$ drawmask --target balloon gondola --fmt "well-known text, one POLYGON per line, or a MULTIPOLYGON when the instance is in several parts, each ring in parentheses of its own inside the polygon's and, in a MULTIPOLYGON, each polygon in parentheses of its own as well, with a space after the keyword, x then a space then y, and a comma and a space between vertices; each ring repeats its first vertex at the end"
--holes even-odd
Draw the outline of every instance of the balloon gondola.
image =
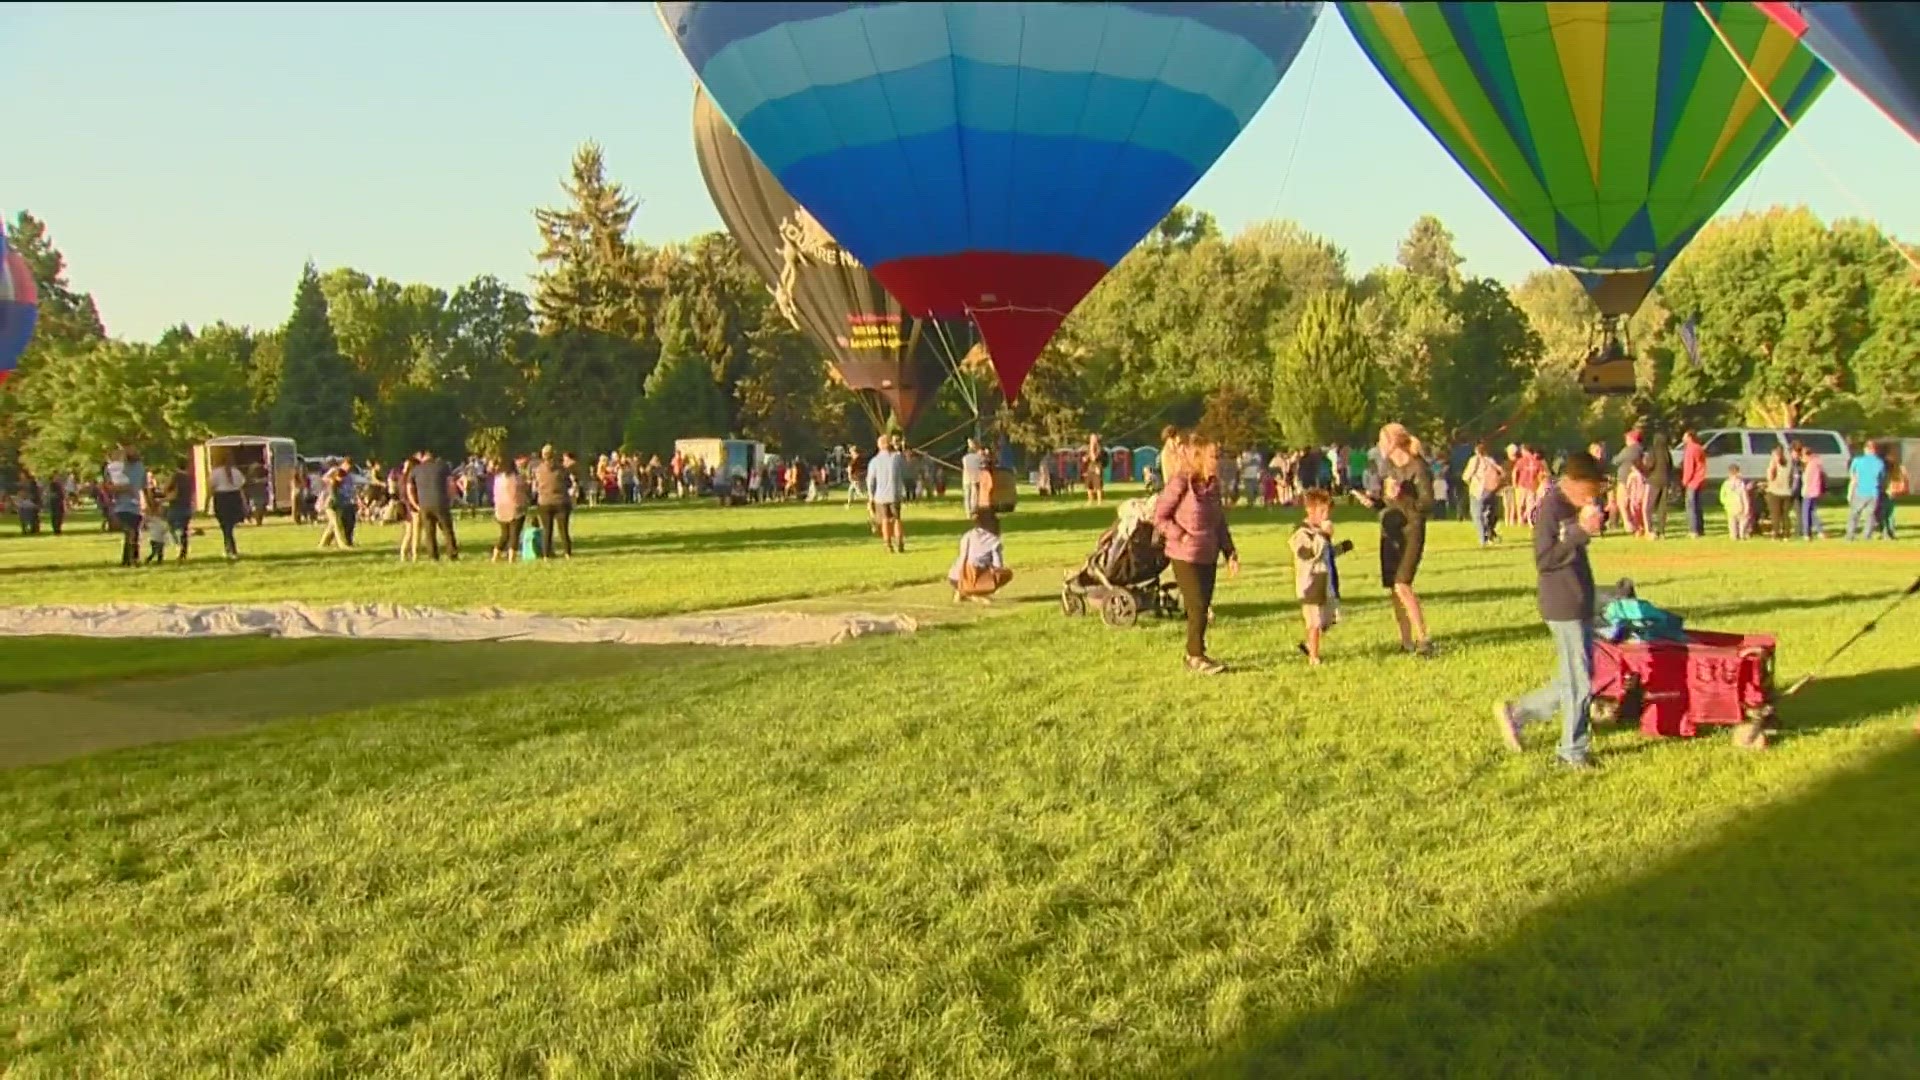
POLYGON ((1795 123, 1832 80, 1832 72, 1787 30, 1747 3, 1668 4, 1647 2, 1523 3, 1341 3, 1342 15, 1368 58, 1431 134, 1550 263, 1574 273, 1601 315, 1591 364, 1582 373, 1582 384, 1597 395, 1631 392, 1632 352, 1621 330, 1681 251, 1785 136, 1790 126, 1772 112, 1775 105, 1795 123))
POLYGON ((1588 347, 1578 375, 1580 385, 1588 394, 1598 396, 1623 396, 1633 394, 1637 389, 1636 355, 1626 321, 1616 316, 1603 316, 1590 332, 1588 347))

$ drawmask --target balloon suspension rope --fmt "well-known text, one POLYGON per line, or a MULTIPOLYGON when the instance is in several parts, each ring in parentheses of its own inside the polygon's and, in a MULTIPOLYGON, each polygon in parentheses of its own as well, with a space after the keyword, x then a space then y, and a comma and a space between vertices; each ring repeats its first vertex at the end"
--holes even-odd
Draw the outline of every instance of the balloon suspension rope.
POLYGON ((1331 35, 1331 30, 1324 27, 1316 27, 1317 38, 1309 72, 1307 87, 1301 113, 1289 152, 1281 180, 1268 216, 1273 217, 1278 211, 1288 188, 1307 120, 1310 113, 1314 88, 1317 83, 1317 73, 1327 37, 1331 35))
POLYGON ((1809 684, 1829 665, 1854 644, 1877 629, 1880 621, 1890 615, 1904 603, 1920 593, 1920 577, 1893 599, 1891 603, 1805 675, 1790 686, 1781 696, 1788 697, 1795 695, 1809 684))
POLYGON ((962 471, 960 466, 929 452, 925 448, 932 445, 949 436, 955 434, 972 426, 974 420, 970 418, 961 423, 910 448, 952 471, 962 471))
MULTIPOLYGON (((1702 0, 1695 0, 1695 8, 1740 69, 1750 85, 1766 103, 1782 124, 1790 131, 1798 126, 1786 113, 1735 46, 1702 0)), ((1808 148, 1808 155, 1833 186, 1852 202, 1856 211, 1870 220, 1873 215, 1863 202, 1838 176, 1819 155, 1808 148)), ((1920 258, 1888 233, 1881 234, 1888 244, 1916 273, 1920 275, 1920 258)))
POLYGON ((979 405, 978 388, 971 375, 963 370, 965 354, 959 353, 952 338, 940 320, 928 320, 934 330, 943 357, 966 404, 971 411, 971 420, 978 421, 981 414, 979 405))

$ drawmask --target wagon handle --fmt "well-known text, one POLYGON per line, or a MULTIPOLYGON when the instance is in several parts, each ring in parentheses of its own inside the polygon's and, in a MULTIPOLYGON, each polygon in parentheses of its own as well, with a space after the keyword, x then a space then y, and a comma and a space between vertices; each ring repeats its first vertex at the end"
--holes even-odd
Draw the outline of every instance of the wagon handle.
POLYGON ((1916 594, 1920 594, 1920 577, 1916 579, 1892 600, 1887 607, 1877 614, 1810 671, 1786 690, 1782 696, 1790 697, 1805 687, 1829 664, 1859 640, 1878 628, 1879 622, 1916 594))

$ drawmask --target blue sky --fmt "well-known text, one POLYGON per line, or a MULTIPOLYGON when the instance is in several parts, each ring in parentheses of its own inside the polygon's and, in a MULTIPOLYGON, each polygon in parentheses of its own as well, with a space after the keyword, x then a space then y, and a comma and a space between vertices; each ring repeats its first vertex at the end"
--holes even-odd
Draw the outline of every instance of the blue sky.
MULTIPOLYGON (((27 208, 50 223, 77 285, 95 293, 112 333, 147 339, 176 321, 282 322, 303 260, 451 287, 483 271, 522 285, 534 268, 531 208, 556 202, 573 147, 589 137, 604 145, 612 173, 644 201, 635 229, 655 242, 718 227, 690 148, 691 76, 648 4, 84 4, 0 4, 0 99, 11 103, 0 149, 0 212, 27 208)), ((1379 80, 1336 15, 1328 12, 1274 98, 1189 198, 1233 228, 1267 216, 1293 217, 1345 247, 1356 270, 1392 259, 1397 240, 1420 212, 1438 213, 1454 231, 1472 271, 1517 280, 1541 260, 1379 80)), ((1909 239, 1920 238, 1920 149, 1847 85, 1837 84, 1725 209, 1803 202, 1828 217, 1866 213, 1909 239)))

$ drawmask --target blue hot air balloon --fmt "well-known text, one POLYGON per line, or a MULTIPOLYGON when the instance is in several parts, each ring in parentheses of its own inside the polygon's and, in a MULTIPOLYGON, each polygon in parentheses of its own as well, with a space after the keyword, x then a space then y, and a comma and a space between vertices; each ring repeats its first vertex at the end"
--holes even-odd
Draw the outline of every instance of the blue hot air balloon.
POLYGON ((914 316, 973 317, 1010 400, 1066 314, 1186 194, 1259 110, 1297 55, 1319 12, 1320 3, 831 3, 661 2, 660 16, 714 101, 782 186, 914 316))

